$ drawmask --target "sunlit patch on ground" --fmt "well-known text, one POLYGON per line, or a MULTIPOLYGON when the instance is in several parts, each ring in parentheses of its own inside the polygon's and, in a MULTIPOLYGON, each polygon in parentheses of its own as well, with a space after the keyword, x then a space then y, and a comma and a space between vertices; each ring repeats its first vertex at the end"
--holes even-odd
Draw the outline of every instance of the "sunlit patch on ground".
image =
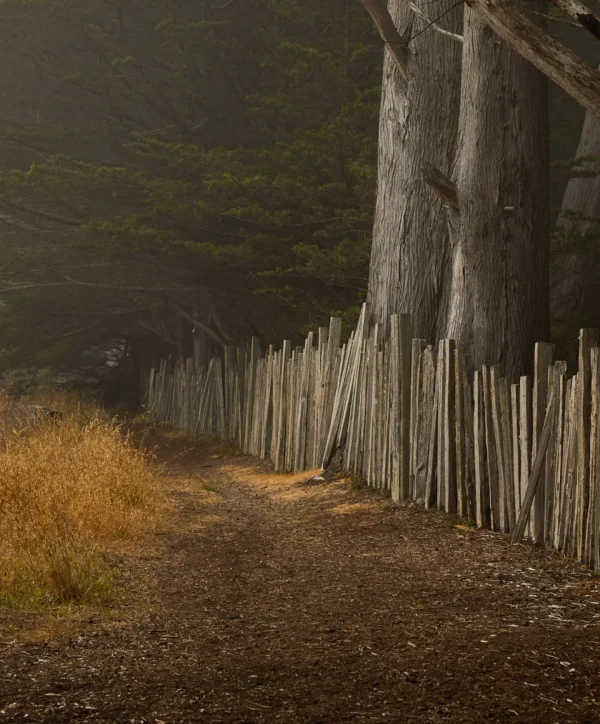
POLYGON ((347 503, 343 504, 340 504, 328 509, 328 512, 334 515, 354 515, 363 513, 376 511, 380 506, 375 503, 347 503))

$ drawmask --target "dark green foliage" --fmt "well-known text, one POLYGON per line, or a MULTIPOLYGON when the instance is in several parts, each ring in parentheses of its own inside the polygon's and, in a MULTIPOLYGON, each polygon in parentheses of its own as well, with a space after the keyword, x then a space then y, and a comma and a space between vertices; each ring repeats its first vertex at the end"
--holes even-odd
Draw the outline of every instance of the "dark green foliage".
POLYGON ((368 16, 355 0, 115 0, 8 0, 0 5, 1 34, 0 127, 0 208, 6 231, 0 246, 0 348, 4 348, 4 366, 27 362, 47 365, 80 364, 84 351, 137 344, 146 356, 180 346, 195 315, 210 329, 212 342, 234 340, 253 332, 270 341, 298 333, 303 325, 324 323, 332 310, 352 312, 365 296, 374 198, 381 51, 368 16))

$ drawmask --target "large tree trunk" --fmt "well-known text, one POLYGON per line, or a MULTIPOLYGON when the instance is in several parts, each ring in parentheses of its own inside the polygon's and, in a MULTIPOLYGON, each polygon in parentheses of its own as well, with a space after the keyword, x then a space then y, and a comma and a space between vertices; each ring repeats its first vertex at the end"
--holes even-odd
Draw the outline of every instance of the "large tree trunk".
POLYGON ((561 259, 554 270, 551 288, 551 310, 553 326, 560 338, 574 334, 580 326, 600 326, 600 305, 598 301, 598 270, 597 253, 589 237, 600 223, 600 122, 591 113, 587 113, 577 151, 577 158, 590 158, 578 166, 589 176, 570 179, 564 195, 558 225, 567 243, 576 245, 576 249, 561 259))
MULTIPOLYGON (((545 77, 502 42, 477 14, 466 7, 460 126, 456 174, 460 218, 453 218, 455 244, 453 250, 451 303, 446 336, 453 337, 468 352, 471 368, 490 363, 501 364, 505 374, 514 379, 532 366, 534 342, 547 339, 549 333, 548 314, 548 274, 549 254, 548 231, 548 163, 547 90, 545 77)), ((524 0, 519 0, 515 6, 524 6, 524 0)))
MULTIPOLYGON (((430 28, 409 44, 405 82, 398 68, 398 61, 388 49, 385 54, 379 137, 378 185, 368 296, 374 320, 386 323, 392 313, 408 312, 412 314, 415 335, 434 341, 443 324, 448 263, 448 235, 446 211, 441 200, 423 179, 422 166, 428 162, 448 174, 454 157, 459 109, 460 83, 461 43, 430 28)), ((401 36, 406 36, 411 27, 413 36, 425 27, 425 21, 416 18, 403 0, 389 0, 388 9, 401 36)), ((454 0, 442 0, 434 6, 437 17, 448 11, 440 22, 448 31, 461 32, 462 8, 450 9, 454 0)), ((433 7, 424 0, 416 1, 426 14, 433 7)))

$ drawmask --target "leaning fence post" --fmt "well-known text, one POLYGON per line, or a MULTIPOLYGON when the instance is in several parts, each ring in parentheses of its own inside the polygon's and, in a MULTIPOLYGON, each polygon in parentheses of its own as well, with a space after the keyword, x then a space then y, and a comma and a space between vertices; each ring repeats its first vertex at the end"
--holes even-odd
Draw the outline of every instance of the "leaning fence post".
POLYGON ((425 340, 419 339, 413 339, 411 345, 411 392, 410 415, 410 468, 409 472, 410 478, 410 499, 415 500, 419 497, 417 486, 417 474, 419 439, 422 434, 419 425, 419 419, 421 408, 421 389, 423 384, 422 365, 421 366, 422 355, 427 345, 425 340))
MULTIPOLYGON (((542 429, 544 412, 547 406, 548 382, 548 369, 552 363, 554 347, 551 343, 540 342, 535 344, 534 361, 534 376, 532 400, 533 404, 532 419, 532 467, 537 454, 537 449, 542 429)), ((531 530, 534 540, 542 543, 544 530, 544 498, 542 489, 537 491, 531 516, 531 530)))
POLYGON ((555 419, 554 411, 556 398, 556 386, 554 386, 550 396, 550 400, 543 425, 542 432, 538 441, 536 454, 531 475, 529 479, 527 490, 522 506, 512 537, 512 543, 515 544, 521 542, 525 529, 531 508, 540 478, 555 419))

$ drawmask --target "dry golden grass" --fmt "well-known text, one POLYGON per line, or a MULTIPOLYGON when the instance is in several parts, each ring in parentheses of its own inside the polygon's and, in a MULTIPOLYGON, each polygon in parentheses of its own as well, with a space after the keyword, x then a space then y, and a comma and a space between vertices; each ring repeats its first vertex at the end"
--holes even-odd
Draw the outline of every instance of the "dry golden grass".
POLYGON ((160 486, 147 455, 139 451, 119 429, 85 407, 63 399, 52 405, 63 412, 63 420, 33 423, 24 416, 12 416, 9 423, 0 419, 0 602, 14 606, 37 605, 43 603, 102 601, 110 597, 115 573, 109 562, 110 553, 130 542, 135 541, 157 525, 162 507, 160 486))
POLYGON ((61 412, 64 417, 76 417, 80 420, 102 419, 108 422, 111 416, 104 410, 99 408, 92 398, 86 397, 76 393, 63 390, 58 390, 51 388, 37 391, 34 396, 21 398, 21 404, 28 404, 41 405, 53 410, 61 412))

